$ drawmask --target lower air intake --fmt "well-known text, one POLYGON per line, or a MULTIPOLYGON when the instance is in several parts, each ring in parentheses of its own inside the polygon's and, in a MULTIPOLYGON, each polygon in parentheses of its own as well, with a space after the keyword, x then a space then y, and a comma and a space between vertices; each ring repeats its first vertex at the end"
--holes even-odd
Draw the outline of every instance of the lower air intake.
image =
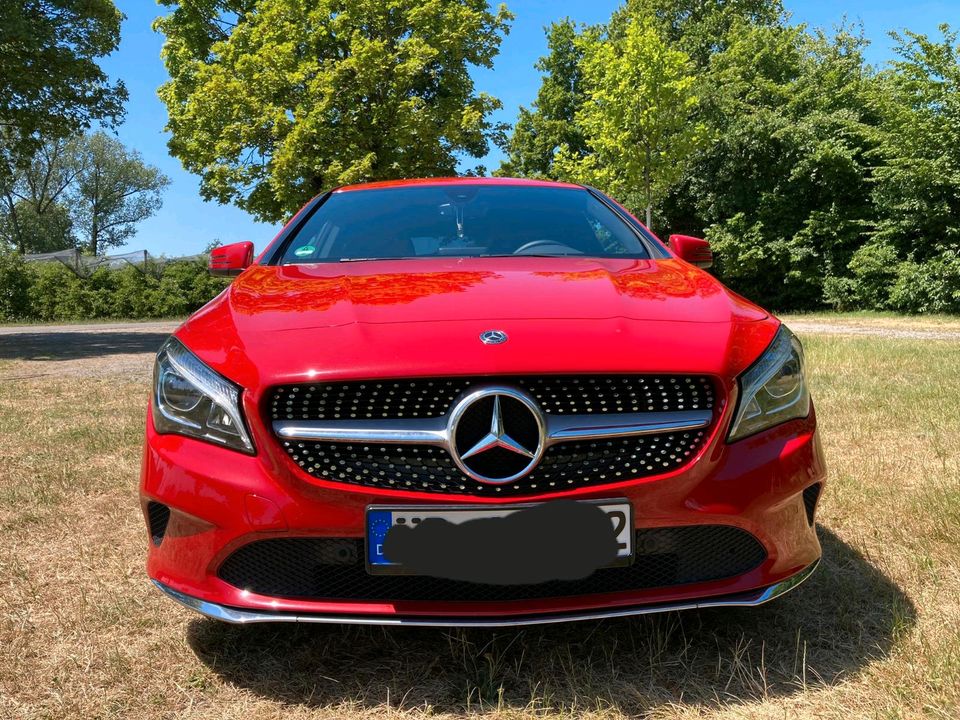
POLYGON ((767 556, 760 542, 746 531, 731 526, 692 526, 636 530, 636 558, 631 566, 601 569, 581 580, 510 586, 487 585, 421 576, 370 575, 366 572, 362 539, 282 538, 257 541, 241 547, 226 559, 219 571, 219 577, 235 587, 268 596, 321 600, 493 602, 575 596, 651 589, 731 578, 757 568, 767 556))
POLYGON ((150 501, 147 506, 147 512, 149 528, 151 540, 155 546, 160 546, 166 531, 170 516, 170 509, 165 505, 161 503, 150 501))
POLYGON ((803 499, 808 525, 813 526, 815 518, 815 513, 817 504, 822 488, 822 483, 817 483, 806 488, 803 492, 803 499))

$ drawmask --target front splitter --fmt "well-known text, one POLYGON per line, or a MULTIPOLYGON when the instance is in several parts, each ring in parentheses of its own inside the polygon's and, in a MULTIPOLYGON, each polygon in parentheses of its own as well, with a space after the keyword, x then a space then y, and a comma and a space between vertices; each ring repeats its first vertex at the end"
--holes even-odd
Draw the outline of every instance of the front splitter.
POLYGON ((722 607, 755 607, 768 602, 794 589, 806 580, 816 569, 819 559, 791 577, 767 587, 745 593, 718 596, 683 602, 644 605, 622 608, 543 614, 505 616, 501 617, 360 615, 338 614, 321 615, 248 610, 216 604, 186 595, 156 580, 152 582, 164 593, 182 605, 207 617, 233 624, 274 623, 306 623, 438 627, 509 627, 617 618, 667 612, 722 607))

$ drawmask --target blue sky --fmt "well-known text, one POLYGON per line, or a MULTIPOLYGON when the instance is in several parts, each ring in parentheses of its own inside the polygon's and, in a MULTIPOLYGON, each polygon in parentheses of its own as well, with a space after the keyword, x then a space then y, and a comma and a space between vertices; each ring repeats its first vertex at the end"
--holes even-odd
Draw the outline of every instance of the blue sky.
MULTIPOLYGON (((160 213, 140 225, 137 235, 130 240, 126 248, 171 256, 197 253, 215 238, 225 243, 251 239, 259 250, 273 237, 278 227, 259 223, 237 208, 204 202, 199 195, 199 179, 183 170, 178 161, 167 154, 165 127, 166 109, 156 96, 156 88, 167 79, 159 54, 163 39, 151 30, 152 21, 162 10, 149 0, 114 0, 126 17, 120 49, 102 63, 106 71, 126 83, 130 95, 125 122, 118 130, 119 138, 171 178, 160 213)), ((500 97, 505 106, 496 119, 512 123, 521 104, 530 105, 539 86, 539 75, 532 66, 545 51, 544 26, 566 16, 582 23, 604 22, 620 4, 619 0, 513 0, 506 3, 516 16, 509 36, 504 40, 494 70, 477 70, 474 75, 478 89, 500 97)), ((845 0, 785 0, 795 22, 830 28, 844 17, 861 22, 871 43, 867 60, 880 65, 890 57, 891 42, 887 35, 888 30, 908 28, 917 32, 934 34, 942 21, 960 29, 960 3, 955 0, 845 0)), ((499 164, 500 152, 493 152, 483 161, 491 170, 499 164)))

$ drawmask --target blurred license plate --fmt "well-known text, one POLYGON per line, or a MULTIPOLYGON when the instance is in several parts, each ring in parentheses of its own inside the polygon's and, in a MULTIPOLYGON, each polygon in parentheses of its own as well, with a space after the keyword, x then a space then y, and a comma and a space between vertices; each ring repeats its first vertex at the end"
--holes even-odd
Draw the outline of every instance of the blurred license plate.
MULTIPOLYGON (((383 547, 385 537, 390 528, 399 525, 415 526, 427 518, 440 518, 456 525, 473 519, 505 517, 535 504, 525 504, 502 507, 454 506, 439 507, 435 506, 368 506, 366 516, 366 556, 368 571, 372 574, 402 574, 406 571, 401 565, 391 562, 384 556, 383 547)), ((634 551, 632 507, 626 499, 582 501, 599 507, 609 518, 615 534, 618 547, 616 558, 610 565, 625 565, 631 563, 634 551)))

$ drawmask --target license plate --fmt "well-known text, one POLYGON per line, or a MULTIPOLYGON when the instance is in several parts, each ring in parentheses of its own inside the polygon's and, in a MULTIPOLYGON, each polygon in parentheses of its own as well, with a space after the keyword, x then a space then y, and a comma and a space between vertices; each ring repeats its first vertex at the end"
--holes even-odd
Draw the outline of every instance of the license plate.
MULTIPOLYGON (((439 518, 457 526, 468 521, 489 518, 504 518, 525 509, 536 507, 543 504, 531 503, 497 507, 477 506, 368 506, 366 516, 366 561, 368 572, 372 574, 415 574, 402 564, 389 561, 384 553, 384 541, 389 530, 396 526, 415 527, 426 519, 439 518)), ((595 506, 603 512, 611 523, 617 546, 616 556, 607 566, 627 565, 632 561, 634 552, 632 507, 626 499, 580 501, 595 506)), ((574 534, 578 533, 578 527, 562 528, 562 530, 574 534)))

